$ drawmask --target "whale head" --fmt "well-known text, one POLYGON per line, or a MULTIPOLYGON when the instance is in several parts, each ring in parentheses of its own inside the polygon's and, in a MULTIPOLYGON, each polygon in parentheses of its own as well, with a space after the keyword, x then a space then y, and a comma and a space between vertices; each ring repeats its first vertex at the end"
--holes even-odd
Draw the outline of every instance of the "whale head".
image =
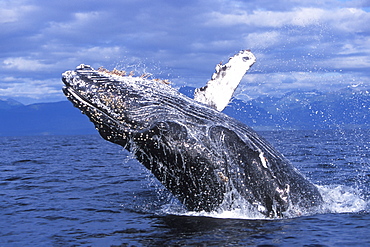
MULTIPOLYGON (((88 65, 81 65, 77 67, 75 71, 66 71, 62 76, 62 80, 65 85, 63 90, 68 99, 85 114, 89 117, 103 138, 121 145, 139 134, 145 132, 155 124, 158 125, 164 118, 168 121, 182 121, 183 117, 179 114, 177 98, 180 94, 165 81, 159 80, 151 80, 141 77, 124 76, 112 73, 105 70, 95 70, 88 65)), ((163 129, 166 123, 162 122, 163 129)))

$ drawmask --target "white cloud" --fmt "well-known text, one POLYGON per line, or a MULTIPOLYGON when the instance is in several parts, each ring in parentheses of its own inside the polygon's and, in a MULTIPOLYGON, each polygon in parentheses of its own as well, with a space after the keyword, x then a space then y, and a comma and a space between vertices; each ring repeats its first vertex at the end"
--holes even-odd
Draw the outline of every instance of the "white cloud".
MULTIPOLYGON (((28 0, 3 0, 0 4, 0 72, 3 77, 12 78, 24 77, 29 79, 19 80, 17 87, 8 87, 6 93, 21 87, 25 93, 28 83, 47 91, 47 82, 56 80, 64 70, 72 69, 80 63, 110 67, 117 65, 137 68, 146 64, 153 67, 143 69, 159 71, 162 76, 169 76, 186 85, 199 87, 204 85, 212 73, 216 64, 227 60, 229 56, 241 49, 252 49, 258 60, 247 77, 257 81, 250 81, 252 91, 263 93, 277 93, 296 88, 313 88, 318 87, 324 89, 345 86, 353 80, 369 85, 370 77, 369 65, 370 49, 370 13, 361 7, 369 6, 363 1, 349 1, 345 2, 337 0, 313 1, 304 0, 260 1, 223 0, 185 1, 103 1, 91 0, 87 5, 85 1, 46 1, 28 0), (338 84, 327 83, 328 77, 340 80, 338 84), (323 76, 341 70, 342 72, 333 76, 323 76), (45 84, 31 84, 40 80, 45 84)), ((0 95, 6 91, 2 84, 10 85, 10 81, 3 80, 0 84, 0 95)), ((50 87, 59 92, 61 85, 50 83, 50 87)))
POLYGON ((247 44, 251 45, 254 47, 259 47, 259 49, 265 49, 269 47, 281 44, 285 41, 281 38, 281 34, 277 31, 270 31, 268 32, 257 32, 246 34, 248 35, 244 38, 246 43, 247 44))
POLYGON ((6 23, 13 22, 17 20, 18 18, 17 12, 15 10, 9 9, 0 9, 0 22, 1 24, 6 23))
POLYGON ((355 56, 347 57, 343 56, 341 57, 337 57, 331 58, 325 61, 321 62, 321 66, 326 67, 330 66, 331 68, 343 70, 348 69, 369 69, 370 67, 370 57, 368 56, 355 56))
POLYGON ((42 80, 37 80, 30 78, 6 78, 6 83, 0 83, 0 93, 1 97, 18 98, 27 98, 31 99, 30 102, 41 100, 49 99, 51 98, 55 100, 64 100, 64 98, 60 88, 62 84, 60 80, 56 78, 52 79, 42 80))
POLYGON ((237 98, 245 99, 254 98, 263 95, 276 96, 280 96, 285 93, 295 90, 310 91, 315 90, 327 92, 331 91, 335 91, 351 85, 362 85, 366 82, 367 78, 358 75, 354 73, 348 74, 337 72, 316 73, 308 72, 291 72, 260 74, 246 74, 237 90, 236 95, 237 98))
POLYGON ((303 9, 298 9, 295 11, 291 13, 288 14, 291 15, 293 25, 302 26, 304 27, 310 25, 315 25, 319 23, 323 20, 327 13, 325 10, 317 8, 301 8, 303 9))
POLYGON ((326 11, 322 9, 318 8, 296 8, 290 11, 278 11, 256 10, 251 13, 247 12, 248 11, 235 10, 234 9, 235 13, 214 12, 209 15, 209 20, 205 25, 218 26, 233 26, 242 24, 257 27, 261 27, 280 28, 287 25, 305 26, 317 24, 319 22, 325 17, 326 11))
POLYGON ((72 14, 71 19, 59 21, 53 21, 49 23, 49 27, 45 28, 42 32, 47 35, 63 35, 84 34, 88 31, 93 30, 93 25, 97 23, 102 17, 100 12, 96 11, 89 12, 79 12, 72 14))
POLYGON ((37 60, 30 59, 28 58, 19 57, 15 57, 13 58, 8 58, 3 61, 3 67, 7 69, 13 69, 21 71, 41 71, 51 67, 51 65, 45 64, 37 60))
POLYGON ((81 61, 85 60, 96 61, 94 62, 101 61, 101 62, 112 61, 118 59, 122 54, 123 53, 121 47, 116 46, 112 47, 104 47, 94 46, 96 47, 87 48, 79 50, 74 54, 76 59, 77 58, 81 59, 81 61))
POLYGON ((35 6, 27 5, 23 3, 20 1, 15 0, 15 1, 4 0, 0 2, 0 24, 8 24, 14 22, 20 21, 26 14, 35 11, 37 8, 35 6))
POLYGON ((331 25, 332 27, 345 32, 354 32, 352 31, 359 32, 370 31, 369 25, 365 25, 365 23, 369 23, 370 19, 370 13, 360 9, 352 8, 337 8, 329 10, 331 9, 326 10, 325 17, 322 21, 331 25))
POLYGON ((307 27, 313 25, 327 25, 333 28, 347 32, 351 32, 355 29, 357 32, 370 31, 370 26, 365 24, 370 22, 370 13, 358 8, 342 8, 335 6, 331 6, 333 7, 325 9, 321 8, 297 7, 287 11, 256 10, 252 11, 237 9, 233 9, 231 13, 219 11, 215 11, 207 15, 207 21, 205 22, 205 26, 225 27, 223 26, 231 27, 243 25, 250 28, 251 27, 256 30, 256 28, 282 28, 286 26, 307 27))

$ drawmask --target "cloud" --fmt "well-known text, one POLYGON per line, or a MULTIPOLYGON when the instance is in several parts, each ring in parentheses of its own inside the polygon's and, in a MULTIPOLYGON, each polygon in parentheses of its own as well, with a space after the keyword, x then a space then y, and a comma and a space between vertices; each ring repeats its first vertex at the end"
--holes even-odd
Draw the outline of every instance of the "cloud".
POLYGON ((47 69, 51 67, 51 65, 45 64, 39 61, 21 57, 17 57, 13 58, 8 58, 3 61, 4 67, 6 69, 11 69, 25 71, 41 71, 47 69))
POLYGON ((287 25, 306 26, 318 23, 325 15, 325 11, 321 9, 317 8, 299 8, 289 11, 276 11, 256 10, 251 13, 249 13, 246 11, 235 10, 237 13, 232 13, 214 12, 209 15, 209 20, 205 25, 216 26, 225 26, 246 25, 248 26, 259 27, 280 28, 287 25))
POLYGON ((59 87, 60 87, 60 83, 59 79, 36 80, 31 78, 23 78, 7 77, 2 80, 0 84, 0 94, 1 98, 11 98, 23 101, 21 102, 26 104, 38 102, 55 101, 59 101, 64 100, 64 98, 59 87))
POLYGON ((41 102, 44 97, 62 99, 60 74, 66 70, 72 69, 81 63, 90 64, 95 67, 103 66, 111 68, 118 67, 150 72, 161 78, 169 77, 176 87, 183 85, 199 87, 204 85, 213 72, 215 65, 242 49, 252 49, 257 58, 257 62, 246 77, 248 82, 240 88, 244 94, 249 92, 254 97, 260 94, 277 94, 298 88, 331 90, 349 85, 354 81, 369 85, 370 73, 369 69, 370 45, 370 17, 368 1, 343 1, 337 0, 315 1, 302 0, 262 1, 253 0, 249 1, 235 0, 170 1, 166 0, 151 1, 147 0, 107 1, 88 0, 72 1, 4 0, 0 4, 0 74, 5 78, 17 78, 17 86, 10 87, 10 82, 0 78, 0 96, 18 95, 16 88, 23 88, 23 95, 31 98, 37 94, 41 102), (31 87, 40 87, 44 94, 39 94, 37 89, 31 87))
POLYGON ((33 11, 37 8, 35 6, 23 4, 21 1, 15 1, 17 0, 13 1, 4 1, 0 2, 0 24, 7 24, 16 22, 20 20, 25 17, 28 13, 33 11))
POLYGON ((255 98, 262 95, 277 96, 294 90, 309 91, 317 90, 320 91, 328 91, 328 88, 332 88, 341 89, 350 86, 356 87, 359 86, 364 89, 368 89, 368 78, 359 75, 347 74, 338 71, 336 72, 319 73, 305 72, 290 72, 262 74, 248 74, 244 77, 240 86, 238 87, 237 92, 239 98, 247 100, 251 98, 255 98))
POLYGON ((258 44, 258 48, 260 49, 264 49, 278 45, 282 45, 284 40, 283 38, 282 40, 282 34, 277 31, 268 31, 266 32, 256 32, 247 34, 245 38, 244 39, 247 44, 258 44))

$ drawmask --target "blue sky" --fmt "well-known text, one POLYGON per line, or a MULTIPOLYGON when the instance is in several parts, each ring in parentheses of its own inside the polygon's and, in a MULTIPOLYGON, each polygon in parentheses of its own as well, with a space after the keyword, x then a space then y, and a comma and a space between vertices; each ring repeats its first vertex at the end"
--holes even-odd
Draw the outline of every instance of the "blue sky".
POLYGON ((0 0, 0 99, 12 98, 24 103, 45 102, 65 100, 61 90, 61 73, 82 63, 100 67, 136 70, 138 74, 143 72, 152 73, 154 77, 172 80, 174 88, 186 85, 197 87, 203 86, 210 78, 216 64, 222 61, 226 62, 230 56, 242 49, 251 49, 257 58, 257 62, 243 80, 237 92, 237 97, 244 99, 261 95, 279 95, 295 89, 329 91, 336 90, 347 87, 370 88, 370 0, 343 1, 337 0, 281 0, 254 0, 246 1, 224 0, 183 1, 163 0, 80 0, 76 1, 32 0, 0 0))

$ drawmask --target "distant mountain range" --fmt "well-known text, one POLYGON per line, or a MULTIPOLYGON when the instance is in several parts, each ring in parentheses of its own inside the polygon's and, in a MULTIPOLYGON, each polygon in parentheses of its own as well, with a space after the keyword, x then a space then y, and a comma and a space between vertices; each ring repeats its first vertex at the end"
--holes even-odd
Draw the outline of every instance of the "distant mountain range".
MULTIPOLYGON (((370 91, 348 88, 336 92, 324 93, 316 91, 302 92, 304 91, 296 91, 288 93, 281 97, 275 97, 263 96, 246 102, 234 98, 223 112, 243 122, 257 130, 296 129, 308 130, 311 129, 328 129, 339 128, 343 129, 354 128, 370 128, 370 91)), ((97 132, 92 124, 85 115, 81 114, 79 110, 73 107, 71 103, 67 101, 52 103, 41 103, 28 105, 24 105, 12 99, 0 100, 0 136, 48 135, 59 135, 96 134, 97 132)), ((191 98, 195 88, 183 87, 179 91, 191 98)))
MULTIPOLYGON (((370 90, 357 90, 353 88, 347 88, 334 92, 324 93, 317 91, 296 91, 290 92, 280 97, 276 97, 262 96, 247 102, 234 98, 224 110, 223 112, 232 117, 233 117, 257 130, 298 129, 298 130, 329 129, 340 128, 344 129, 357 128, 370 128, 370 90)), ((195 89, 190 87, 182 87, 180 91, 191 98, 195 89)))
POLYGON ((262 97, 246 102, 234 99, 228 108, 223 112, 253 127, 261 129, 330 129, 339 128, 343 129, 362 128, 370 128, 370 91, 356 91, 349 88, 343 90, 327 93, 322 93, 317 91, 305 92, 301 92, 297 91, 288 93, 281 97, 262 97))
POLYGON ((62 135, 95 134, 97 133, 93 125, 85 115, 84 115, 68 101, 65 101, 53 103, 41 103, 28 105, 24 105, 14 100, 9 99, 7 100, 0 100, 0 136, 15 136, 38 135, 62 135))

